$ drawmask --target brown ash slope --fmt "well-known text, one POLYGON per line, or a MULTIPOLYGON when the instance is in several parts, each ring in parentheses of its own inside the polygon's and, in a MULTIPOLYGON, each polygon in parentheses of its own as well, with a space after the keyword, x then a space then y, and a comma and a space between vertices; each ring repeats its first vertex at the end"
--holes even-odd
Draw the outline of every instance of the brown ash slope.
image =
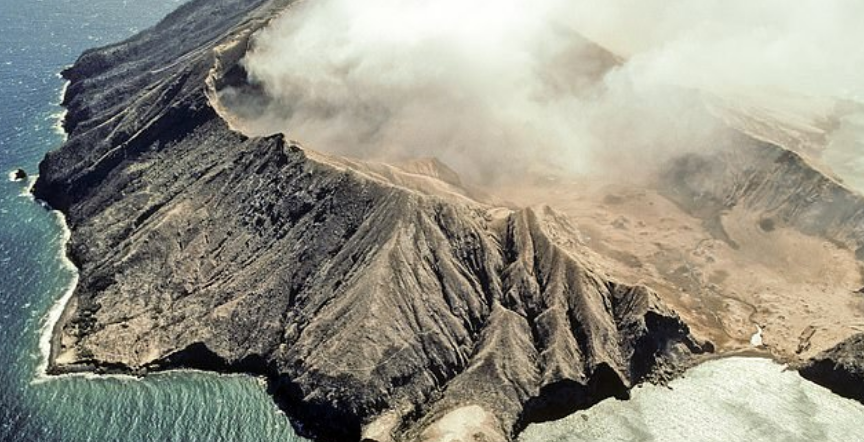
POLYGON ((72 237, 67 252, 80 271, 80 282, 55 329, 49 370, 56 373, 80 370, 142 372, 182 367, 261 373, 269 377, 273 393, 305 433, 326 440, 438 440, 449 436, 506 440, 528 422, 557 417, 611 395, 622 396, 632 386, 703 350, 677 315, 663 305, 651 290, 613 281, 580 260, 580 244, 566 220, 547 207, 503 213, 478 203, 426 193, 407 175, 385 180, 363 168, 337 167, 278 137, 249 138, 232 131, 212 107, 207 94, 221 72, 230 72, 252 32, 286 4, 275 2, 225 0, 191 2, 153 29, 118 45, 90 51, 64 74, 71 82, 66 96, 68 143, 44 159, 34 193, 66 214, 72 237))
POLYGON ((674 161, 665 172, 661 187, 669 197, 693 212, 709 218, 736 207, 743 207, 746 211, 760 215, 771 228, 787 226, 806 234, 830 239, 854 252, 858 260, 864 261, 864 196, 850 190, 841 183, 817 170, 800 154, 775 145, 765 143, 740 135, 721 149, 716 149, 709 153, 694 153, 683 156, 674 161))

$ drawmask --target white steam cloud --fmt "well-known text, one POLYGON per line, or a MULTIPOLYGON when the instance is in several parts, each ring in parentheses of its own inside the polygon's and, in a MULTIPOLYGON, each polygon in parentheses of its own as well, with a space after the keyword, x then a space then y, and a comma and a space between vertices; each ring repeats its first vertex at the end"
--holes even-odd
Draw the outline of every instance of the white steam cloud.
POLYGON ((608 47, 632 58, 630 63, 646 80, 678 84, 719 93, 754 93, 765 90, 786 94, 864 101, 864 78, 860 72, 864 62, 864 52, 860 43, 864 37, 861 21, 864 16, 864 3, 854 0, 617 0, 598 1, 576 0, 574 8, 582 19, 576 25, 587 35, 608 47))
POLYGON ((266 99, 228 88, 221 98, 243 121, 243 129, 255 135, 283 132, 311 148, 365 158, 397 159, 436 155, 478 182, 530 170, 554 170, 578 173, 592 172, 607 159, 627 173, 681 150, 706 148, 718 143, 717 120, 703 112, 698 90, 721 96, 741 97, 767 109, 788 105, 790 96, 807 98, 806 112, 829 114, 834 99, 864 101, 864 82, 858 69, 864 66, 864 51, 856 48, 864 39, 864 4, 850 0, 535 0, 307 0, 299 3, 257 36, 254 47, 244 62, 252 83, 260 86, 266 99), (627 58, 625 62, 585 39, 582 35, 627 58))

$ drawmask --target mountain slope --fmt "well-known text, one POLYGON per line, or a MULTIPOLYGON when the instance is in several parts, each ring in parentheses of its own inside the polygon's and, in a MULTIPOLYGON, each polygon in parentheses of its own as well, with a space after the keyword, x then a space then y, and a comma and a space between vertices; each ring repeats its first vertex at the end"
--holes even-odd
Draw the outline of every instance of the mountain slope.
POLYGON ((64 75, 71 81, 66 97, 68 142, 43 160, 34 194, 66 214, 72 236, 67 252, 80 271, 79 285, 54 330, 50 372, 85 370, 143 373, 181 367, 250 372, 267 376, 275 397, 304 433, 325 440, 445 440, 449 437, 507 440, 529 422, 557 417, 611 395, 624 396, 630 387, 711 348, 694 340, 687 326, 647 288, 619 283, 583 263, 580 244, 566 220, 547 207, 509 211, 475 203, 441 167, 431 164, 389 168, 313 155, 280 137, 250 138, 231 130, 211 103, 213 89, 234 69, 252 33, 285 7, 285 3, 242 0, 193 1, 151 30, 123 43, 85 53, 64 75), (462 197, 453 196, 428 189, 451 189, 462 197))

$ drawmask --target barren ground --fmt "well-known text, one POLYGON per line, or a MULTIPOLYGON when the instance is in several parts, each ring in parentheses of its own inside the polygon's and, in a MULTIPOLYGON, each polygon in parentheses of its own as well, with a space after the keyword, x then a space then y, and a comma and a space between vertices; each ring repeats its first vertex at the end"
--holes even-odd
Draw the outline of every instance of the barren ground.
POLYGON ((497 196, 518 206, 546 204, 565 214, 572 220, 585 244, 597 254, 592 258, 614 277, 630 282, 645 283, 658 291, 693 328, 695 333, 713 341, 721 352, 751 349, 750 339, 760 325, 764 330, 764 346, 778 358, 794 360, 809 357, 864 329, 864 295, 856 291, 862 287, 862 266, 851 252, 823 239, 805 235, 788 228, 780 228, 741 209, 725 213, 718 225, 691 216, 666 198, 642 186, 596 184, 596 180, 544 181, 527 186, 521 184, 496 189, 497 196))

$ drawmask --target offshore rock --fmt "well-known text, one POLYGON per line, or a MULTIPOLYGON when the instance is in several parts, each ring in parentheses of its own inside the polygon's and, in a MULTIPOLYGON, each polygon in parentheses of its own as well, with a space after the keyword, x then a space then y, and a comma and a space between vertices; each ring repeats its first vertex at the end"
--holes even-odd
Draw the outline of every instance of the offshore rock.
POLYGON ((685 323, 648 288, 612 280, 582 257, 585 251, 568 220, 546 206, 511 211, 482 204, 441 166, 432 161, 399 167, 335 158, 310 152, 280 136, 253 139, 231 130, 211 98, 228 73, 234 75, 252 34, 288 4, 258 0, 198 0, 186 4, 154 28, 120 44, 86 52, 64 75, 71 82, 65 97, 67 144, 45 157, 33 193, 65 214, 72 234, 67 253, 80 270, 79 283, 54 330, 49 370, 54 373, 82 370, 137 373, 183 367, 266 375, 277 402, 293 419, 302 434, 332 441, 509 440, 528 423, 557 418, 611 396, 624 397, 634 384, 658 377, 711 346, 695 341, 685 323))
POLYGON ((27 173, 22 169, 19 168, 11 172, 10 171, 9 177, 10 181, 16 182, 23 181, 28 177, 27 173))

